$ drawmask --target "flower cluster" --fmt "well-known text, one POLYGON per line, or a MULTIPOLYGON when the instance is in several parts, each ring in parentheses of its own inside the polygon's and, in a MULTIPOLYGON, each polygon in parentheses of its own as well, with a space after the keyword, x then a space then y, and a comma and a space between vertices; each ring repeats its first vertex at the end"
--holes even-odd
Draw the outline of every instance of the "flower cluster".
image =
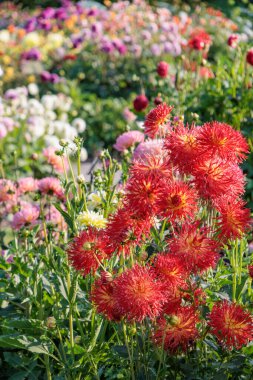
POLYGON ((146 319, 152 322, 151 338, 153 343, 173 353, 187 350, 194 346, 205 329, 210 329, 210 334, 217 338, 223 347, 238 349, 252 340, 252 317, 237 304, 226 302, 215 302, 207 318, 202 315, 202 307, 208 296, 197 280, 214 271, 221 257, 219 253, 225 244, 231 244, 243 235, 249 226, 250 215, 241 198, 244 191, 244 177, 239 165, 245 158, 249 149, 244 137, 227 124, 215 121, 198 126, 184 126, 180 118, 171 116, 172 107, 162 103, 148 113, 144 122, 146 141, 139 131, 128 132, 119 137, 115 147, 122 152, 128 149, 134 152, 128 179, 123 188, 123 196, 116 211, 109 216, 105 226, 89 227, 73 240, 68 249, 68 255, 73 266, 84 275, 91 273, 96 277, 91 292, 91 299, 98 312, 110 320, 136 322, 141 323, 146 319), (151 256, 145 251, 150 245, 155 247, 151 256))

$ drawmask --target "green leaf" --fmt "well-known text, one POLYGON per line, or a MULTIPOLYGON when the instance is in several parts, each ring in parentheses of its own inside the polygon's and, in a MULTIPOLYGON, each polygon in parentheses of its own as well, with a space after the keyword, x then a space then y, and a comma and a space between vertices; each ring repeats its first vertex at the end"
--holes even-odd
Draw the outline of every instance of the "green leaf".
POLYGON ((112 347, 113 351, 114 351, 121 357, 128 358, 128 354, 127 347, 124 345, 116 345, 112 347))
POLYGON ((73 221, 70 215, 66 212, 56 203, 54 205, 56 209, 60 212, 63 217, 65 221, 72 230, 73 230, 73 221))
POLYGON ((22 335, 14 334, 10 334, 12 335, 4 335, 0 336, 0 347, 4 348, 15 349, 24 349, 29 351, 33 353, 49 355, 55 357, 50 353, 49 349, 51 345, 51 341, 43 342, 38 340, 33 337, 22 335))

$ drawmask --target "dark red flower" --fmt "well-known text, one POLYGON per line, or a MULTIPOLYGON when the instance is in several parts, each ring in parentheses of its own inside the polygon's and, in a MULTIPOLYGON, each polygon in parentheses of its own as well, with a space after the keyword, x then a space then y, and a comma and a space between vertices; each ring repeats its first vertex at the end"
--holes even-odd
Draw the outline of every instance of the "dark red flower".
POLYGON ((138 95, 135 99, 133 103, 134 109, 139 112, 145 110, 147 107, 149 103, 149 102, 146 96, 144 95, 138 95))
POLYGON ((163 100, 161 96, 157 96, 156 98, 155 96, 154 103, 156 106, 164 102, 163 101, 163 100))
POLYGON ((253 340, 253 324, 252 317, 248 311, 244 310, 241 306, 234 303, 229 303, 227 300, 218 302, 214 305, 212 310, 209 316, 209 324, 211 328, 211 332, 216 336, 221 345, 231 350, 232 348, 239 349, 244 345, 248 343, 253 340))
POLYGON ((162 61, 158 63, 157 68, 157 72, 159 76, 163 78, 167 77, 168 73, 169 67, 168 63, 164 61, 162 61))
POLYGON ((93 228, 89 228, 89 229, 81 232, 79 236, 76 236, 70 244, 67 251, 68 256, 71 263, 74 268, 79 271, 86 275, 97 270, 100 266, 100 262, 107 258, 106 248, 107 246, 107 241, 103 230, 97 230, 93 228))
POLYGON ((66 60, 64 61, 68 60, 75 61, 77 58, 78 57, 74 54, 66 54, 63 58, 63 60, 66 60))
POLYGON ((109 219, 105 233, 108 240, 106 251, 110 254, 114 252, 118 254, 122 253, 122 252, 126 255, 130 253, 130 249, 138 244, 143 238, 149 234, 151 226, 151 219, 147 215, 135 214, 132 210, 132 206, 128 207, 122 208, 109 218, 109 219))
POLYGON ((185 281, 188 276, 188 272, 185 267, 184 262, 177 256, 168 253, 166 254, 157 254, 153 262, 152 269, 158 278, 164 283, 166 292, 167 290, 170 294, 185 286, 185 281))
POLYGON ((250 264, 248 267, 248 272, 250 277, 253 279, 253 264, 250 264))
POLYGON ((91 293, 91 298, 96 307, 97 311, 103 315, 110 320, 118 321, 121 317, 116 299, 114 294, 115 286, 115 282, 113 279, 105 281, 106 280, 102 277, 97 279, 93 285, 91 293))
POLYGON ((145 133, 148 137, 153 138, 154 138, 159 134, 163 135, 167 132, 168 127, 165 126, 169 119, 169 116, 173 108, 172 106, 169 106, 165 103, 161 103, 163 104, 160 104, 155 108, 150 111, 147 115, 145 119, 144 125, 145 127, 145 133))
POLYGON ((252 67, 253 65, 253 49, 249 50, 246 56, 247 63, 249 63, 252 67))
POLYGON ((231 35, 230 35, 227 41, 228 46, 233 47, 231 48, 236 48, 238 44, 239 38, 239 36, 234 34, 233 34, 231 35))
POLYGON ((170 314, 167 318, 162 318, 158 321, 156 330, 153 337, 156 344, 169 351, 172 353, 176 353, 179 351, 186 351, 193 343, 197 339, 198 335, 198 330, 196 326, 199 321, 199 318, 194 308, 192 307, 181 306, 175 310, 175 312, 170 314))
POLYGON ((129 269, 124 272, 117 278, 117 282, 115 288, 115 294, 121 314, 125 316, 128 320, 132 320, 140 322, 146 317, 153 319, 159 315, 162 310, 162 307, 166 300, 166 296, 163 285, 155 276, 150 269, 136 264, 133 268, 129 269))

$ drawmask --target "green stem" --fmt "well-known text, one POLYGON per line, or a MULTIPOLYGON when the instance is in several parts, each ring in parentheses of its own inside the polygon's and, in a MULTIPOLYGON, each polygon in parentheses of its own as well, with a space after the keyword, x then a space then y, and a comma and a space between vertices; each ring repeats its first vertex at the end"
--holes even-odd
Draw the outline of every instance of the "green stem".
POLYGON ((125 344, 127 348, 129 359, 131 372, 131 376, 132 380, 135 380, 134 368, 133 364, 133 360, 130 350, 129 346, 128 341, 126 330, 126 326, 124 322, 122 322, 122 327, 124 336, 125 344))
POLYGON ((52 378, 50 368, 49 356, 48 355, 44 355, 45 363, 46 368, 47 380, 52 380, 52 378))

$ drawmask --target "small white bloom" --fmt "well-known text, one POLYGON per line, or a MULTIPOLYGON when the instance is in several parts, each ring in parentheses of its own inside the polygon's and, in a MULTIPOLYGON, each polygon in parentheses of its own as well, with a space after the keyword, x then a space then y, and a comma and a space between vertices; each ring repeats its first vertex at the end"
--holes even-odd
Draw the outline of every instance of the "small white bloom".
POLYGON ((81 147, 80 158, 82 162, 83 162, 87 160, 88 156, 87 150, 83 147, 82 149, 81 147))
POLYGON ((75 118, 72 122, 72 126, 76 129, 78 133, 81 133, 85 131, 86 129, 86 123, 83 119, 79 118, 75 118))
POLYGON ((34 83, 30 83, 29 85, 28 83, 28 87, 27 85, 29 93, 34 96, 35 94, 36 96, 39 92, 39 89, 37 85, 37 84, 34 83))

